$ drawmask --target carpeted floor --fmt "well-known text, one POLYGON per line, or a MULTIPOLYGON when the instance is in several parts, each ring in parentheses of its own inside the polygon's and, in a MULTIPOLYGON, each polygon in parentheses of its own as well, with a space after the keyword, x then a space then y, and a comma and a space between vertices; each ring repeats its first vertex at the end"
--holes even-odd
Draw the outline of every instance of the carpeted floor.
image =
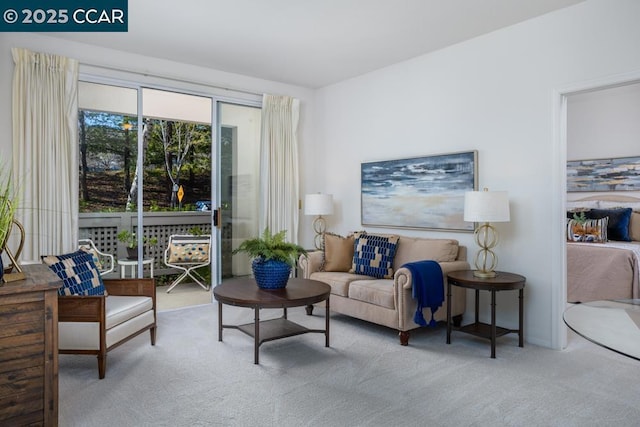
POLYGON ((170 286, 161 286, 157 288, 156 297, 157 310, 162 311, 204 304, 208 304, 212 302, 212 295, 211 288, 207 291, 196 283, 185 282, 179 284, 169 293, 165 292, 170 286))
MULTIPOLYGON (((496 359, 489 359, 489 341, 454 332, 451 345, 445 344, 445 327, 421 329, 414 333, 408 347, 399 346, 395 331, 335 314, 331 321, 331 348, 325 348, 323 334, 308 334, 263 344, 260 349, 260 365, 254 365, 252 339, 237 330, 224 330, 223 342, 217 341, 217 305, 213 304, 160 312, 156 347, 149 346, 149 334, 142 335, 109 353, 106 379, 98 380, 96 359, 90 356, 60 355, 60 426, 457 426, 636 426, 640 421, 640 363, 597 346, 577 336, 572 336, 568 350, 556 351, 525 344, 524 348, 517 347, 517 335, 499 338, 496 359)), ((322 309, 309 318, 303 308, 289 309, 289 318, 310 327, 322 328, 324 323, 322 309)), ((234 324, 252 321, 252 310, 224 306, 224 323, 234 324)), ((277 317, 279 311, 265 311, 261 317, 277 317)))

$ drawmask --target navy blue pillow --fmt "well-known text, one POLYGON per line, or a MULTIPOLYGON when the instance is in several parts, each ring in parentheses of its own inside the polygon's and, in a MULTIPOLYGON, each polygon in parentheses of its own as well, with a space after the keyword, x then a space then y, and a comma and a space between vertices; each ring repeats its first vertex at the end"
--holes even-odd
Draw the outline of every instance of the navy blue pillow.
POLYGON ((106 295, 104 284, 99 272, 94 263, 92 254, 80 250, 72 253, 55 256, 51 255, 42 257, 43 262, 62 279, 63 283, 62 287, 58 289, 58 295, 62 296, 69 295, 106 295))
POLYGON ((632 208, 616 208, 612 209, 592 209, 584 213, 588 219, 600 219, 605 217, 609 217, 607 229, 607 236, 609 240, 626 241, 631 241, 629 230, 629 225, 632 212, 632 208))

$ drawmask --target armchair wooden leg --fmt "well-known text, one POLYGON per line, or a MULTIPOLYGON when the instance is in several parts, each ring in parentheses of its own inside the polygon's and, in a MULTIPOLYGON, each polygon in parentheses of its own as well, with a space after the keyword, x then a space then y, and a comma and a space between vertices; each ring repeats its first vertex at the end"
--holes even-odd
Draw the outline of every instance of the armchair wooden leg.
POLYGON ((98 359, 99 379, 103 379, 105 377, 106 369, 106 354, 98 354, 97 359, 98 359))
POLYGON ((150 328, 151 345, 155 345, 156 339, 156 327, 154 327, 150 328))
POLYGON ((407 346, 409 341, 410 333, 409 331, 399 331, 400 344, 403 346, 407 346))

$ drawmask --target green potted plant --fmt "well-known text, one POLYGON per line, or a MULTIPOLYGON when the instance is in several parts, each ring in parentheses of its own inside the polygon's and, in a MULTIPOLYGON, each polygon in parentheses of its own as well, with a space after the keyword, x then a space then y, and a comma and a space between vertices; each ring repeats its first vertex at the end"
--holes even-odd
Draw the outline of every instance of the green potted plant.
POLYGON ((249 257, 253 259, 252 266, 254 277, 258 286, 264 289, 280 289, 285 287, 291 272, 291 268, 295 266, 296 261, 301 254, 307 254, 307 251, 298 245, 285 240, 286 231, 285 229, 273 235, 267 226, 261 236, 243 241, 232 253, 234 255, 238 253, 246 253, 249 257))
MULTIPOLYGON (((138 259, 138 241, 137 237, 135 233, 128 230, 121 230, 117 235, 117 239, 125 244, 127 250, 128 258, 131 259, 138 259)), ((146 236, 143 236, 143 244, 152 246, 156 245, 158 241, 156 237, 147 238, 146 236)), ((144 254, 144 247, 143 252, 144 254)))
POLYGON ((0 285, 2 282, 2 278, 4 274, 4 266, 2 262, 2 252, 4 251, 5 245, 12 227, 17 204, 13 192, 13 187, 11 177, 11 172, 9 171, 6 177, 0 177, 0 285))

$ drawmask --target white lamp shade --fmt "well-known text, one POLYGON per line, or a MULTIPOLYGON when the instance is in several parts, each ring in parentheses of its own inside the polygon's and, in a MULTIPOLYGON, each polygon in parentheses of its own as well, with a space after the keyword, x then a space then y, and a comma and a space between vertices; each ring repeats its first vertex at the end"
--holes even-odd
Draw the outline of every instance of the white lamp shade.
POLYGON ((510 221, 510 214, 508 196, 506 191, 488 191, 480 191, 466 192, 464 202, 464 221, 473 222, 506 222, 510 221))
POLYGON ((329 215, 333 214, 333 197, 329 194, 324 194, 318 193, 316 194, 307 194, 305 197, 305 215, 329 215))

